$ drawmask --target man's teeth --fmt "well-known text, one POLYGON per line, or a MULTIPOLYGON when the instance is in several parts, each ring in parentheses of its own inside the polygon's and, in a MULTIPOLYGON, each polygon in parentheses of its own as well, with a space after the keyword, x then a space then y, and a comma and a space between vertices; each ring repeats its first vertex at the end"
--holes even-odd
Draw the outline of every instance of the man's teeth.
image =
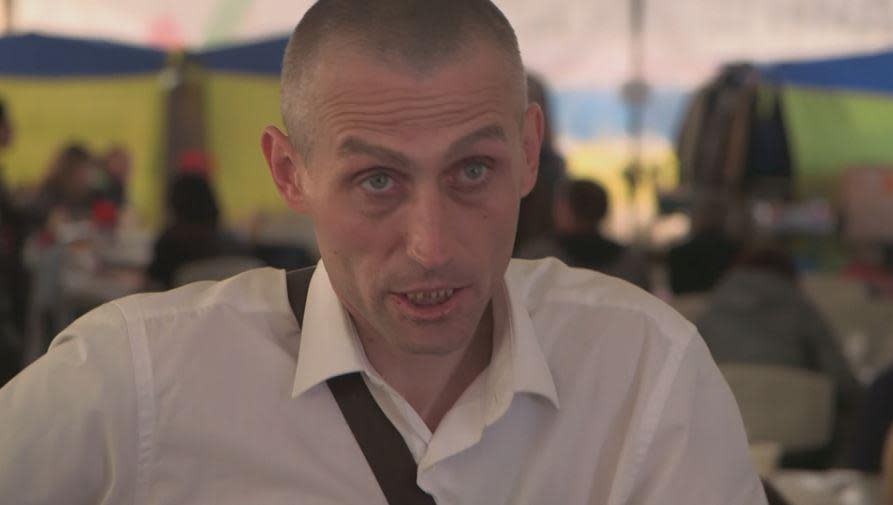
POLYGON ((448 299, 453 295, 453 289, 445 289, 440 290, 421 292, 416 292, 406 293, 406 297, 413 303, 419 305, 433 305, 442 303, 448 299))

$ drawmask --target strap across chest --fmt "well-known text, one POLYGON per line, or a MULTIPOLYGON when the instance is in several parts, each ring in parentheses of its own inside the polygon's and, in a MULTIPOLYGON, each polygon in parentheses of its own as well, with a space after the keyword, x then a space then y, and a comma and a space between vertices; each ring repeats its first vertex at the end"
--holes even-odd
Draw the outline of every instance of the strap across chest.
MULTIPOLYGON (((359 372, 355 372, 327 379, 327 384, 364 455, 389 505, 435 505, 435 500, 416 485, 417 465, 402 436, 389 420, 376 402, 359 372)), ((303 328, 303 317, 310 283, 315 266, 286 273, 288 297, 291 307, 298 322, 303 328)))

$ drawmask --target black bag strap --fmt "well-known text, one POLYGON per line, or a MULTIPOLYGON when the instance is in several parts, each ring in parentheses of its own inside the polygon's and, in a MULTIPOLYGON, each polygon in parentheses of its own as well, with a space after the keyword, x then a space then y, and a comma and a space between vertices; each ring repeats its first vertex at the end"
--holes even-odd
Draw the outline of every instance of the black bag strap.
MULTIPOLYGON (((404 439, 374 400, 360 373, 356 372, 327 379, 327 383, 344 417, 363 453, 389 505, 436 505, 435 500, 416 484, 417 465, 404 439)), ((286 274, 288 298, 296 319, 302 325, 309 285, 315 266, 291 271, 286 274)))
POLYGON ((287 294, 291 308, 297 321, 303 330, 303 320, 310 281, 315 270, 315 266, 308 267, 286 272, 287 294))

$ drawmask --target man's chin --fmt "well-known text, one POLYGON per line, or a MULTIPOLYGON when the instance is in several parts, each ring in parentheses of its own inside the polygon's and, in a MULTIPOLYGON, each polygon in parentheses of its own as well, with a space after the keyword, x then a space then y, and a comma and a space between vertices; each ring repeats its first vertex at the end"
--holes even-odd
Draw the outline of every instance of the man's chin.
POLYGON ((438 320, 430 320, 416 321, 403 318, 394 325, 392 342, 396 344, 404 352, 417 355, 441 356, 464 350, 470 343, 475 333, 475 326, 457 317, 451 317, 438 320))
POLYGON ((420 356, 441 357, 450 355, 456 352, 463 351, 468 345, 470 337, 457 338, 455 334, 448 337, 440 338, 430 335, 425 335, 417 338, 405 338, 398 344, 405 353, 420 356))

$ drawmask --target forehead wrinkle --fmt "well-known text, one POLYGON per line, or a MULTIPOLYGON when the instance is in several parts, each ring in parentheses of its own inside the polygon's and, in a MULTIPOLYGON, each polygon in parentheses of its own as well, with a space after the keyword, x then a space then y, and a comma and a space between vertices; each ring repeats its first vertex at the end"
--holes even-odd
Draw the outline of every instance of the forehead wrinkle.
POLYGON ((411 122, 416 116, 422 119, 439 115, 449 116, 473 109, 497 109, 512 105, 503 97, 507 95, 499 85, 484 86, 473 89, 461 89, 434 93, 423 86, 391 86, 385 83, 378 85, 359 85, 349 82, 329 87, 320 97, 316 106, 320 119, 325 121, 351 114, 363 115, 370 114, 386 115, 399 120, 403 118, 411 122))
POLYGON ((337 149, 340 156, 347 157, 353 155, 366 155, 389 162, 391 164, 401 167, 409 167, 411 163, 408 158, 401 153, 385 147, 367 142, 355 136, 347 136, 339 145, 337 149))
POLYGON ((394 118, 405 121, 411 121, 416 118, 423 120, 439 116, 449 117, 464 114, 473 109, 483 109, 497 111, 501 103, 497 100, 488 99, 484 97, 446 96, 439 97, 409 96, 383 97, 379 95, 370 95, 368 100, 361 100, 355 94, 340 98, 332 99, 320 104, 319 111, 320 119, 324 121, 351 115, 363 116, 368 115, 388 116, 392 122, 394 118))
MULTIPOLYGON (((342 144, 343 140, 358 133, 367 133, 375 137, 382 135, 399 138, 409 132, 411 137, 416 131, 432 126, 429 124, 416 124, 409 122, 396 122, 389 118, 384 118, 376 114, 354 114, 347 117, 342 117, 337 123, 337 127, 333 129, 333 138, 336 142, 336 146, 342 144)), ((476 111, 471 114, 456 115, 449 121, 439 121, 434 128, 453 128, 457 126, 486 124, 499 126, 504 135, 505 131, 500 124, 501 116, 490 111, 476 111)))
POLYGON ((496 140, 504 142, 508 139, 505 131, 499 124, 490 124, 474 131, 453 142, 447 149, 447 157, 453 157, 472 146, 478 142, 484 140, 496 140))
POLYGON ((366 101, 371 103, 401 101, 411 101, 426 102, 447 99, 451 97, 462 98, 483 95, 504 96, 504 85, 496 84, 480 85, 474 88, 456 89, 450 91, 426 89, 429 85, 440 86, 444 83, 444 78, 421 79, 415 84, 397 84, 386 82, 363 82, 344 80, 335 83, 327 90, 328 100, 335 103, 346 101, 351 103, 366 101))
POLYGON ((409 111, 412 113, 391 113, 346 111, 321 119, 327 124, 331 125, 337 137, 353 129, 376 129, 386 132, 397 132, 407 128, 445 128, 470 123, 480 124, 483 118, 489 117, 497 120, 502 117, 497 109, 487 110, 467 110, 451 111, 447 113, 427 111, 409 111))
POLYGON ((382 103, 365 103, 353 105, 353 101, 346 101, 338 106, 326 107, 320 110, 319 124, 330 126, 337 137, 355 129, 377 129, 384 133, 397 133, 401 128, 414 127, 450 127, 465 123, 474 123, 481 124, 483 117, 491 117, 490 122, 499 123, 506 111, 501 110, 503 105, 493 100, 451 100, 434 104, 413 99, 408 107, 406 100, 390 100, 382 103))

